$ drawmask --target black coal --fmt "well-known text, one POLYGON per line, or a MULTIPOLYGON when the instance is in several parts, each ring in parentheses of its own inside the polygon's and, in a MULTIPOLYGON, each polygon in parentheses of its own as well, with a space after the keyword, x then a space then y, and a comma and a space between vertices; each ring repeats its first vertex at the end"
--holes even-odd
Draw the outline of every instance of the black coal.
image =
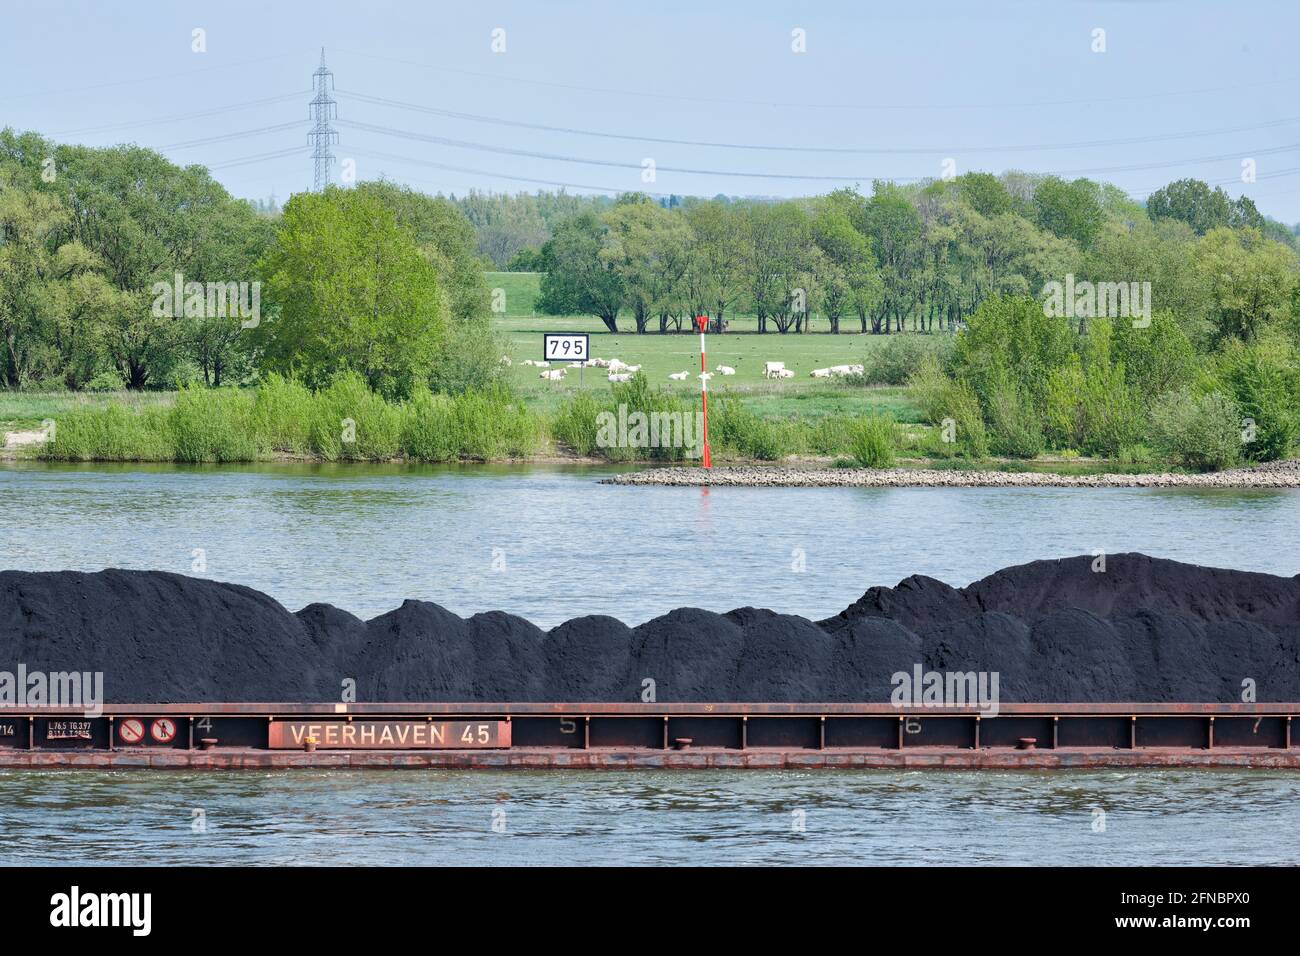
POLYGON ((961 589, 918 575, 892 587, 874 587, 836 617, 819 622, 749 607, 723 614, 683 607, 633 628, 604 615, 576 618, 546 632, 509 613, 487 612, 464 619, 434 604, 412 601, 367 622, 327 605, 311 605, 294 614, 253 589, 161 572, 109 570, 94 573, 0 571, 0 671, 103 671, 107 702, 337 701, 350 680, 360 701, 639 701, 650 686, 659 702, 884 702, 890 699, 892 674, 914 670, 998 672, 1001 701, 1242 701, 1243 681, 1253 682, 1258 701, 1300 701, 1300 579, 1202 567, 1136 554, 1110 555, 1099 573, 1091 555, 1009 567, 961 589))

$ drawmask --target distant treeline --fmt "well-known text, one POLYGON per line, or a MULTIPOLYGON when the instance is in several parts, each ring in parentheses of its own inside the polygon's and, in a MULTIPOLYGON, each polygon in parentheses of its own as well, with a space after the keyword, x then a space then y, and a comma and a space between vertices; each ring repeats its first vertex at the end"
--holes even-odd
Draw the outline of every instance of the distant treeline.
POLYGON ((541 247, 514 255, 511 269, 544 272, 537 309, 552 314, 591 314, 614 332, 625 317, 638 332, 689 329, 689 316, 707 314, 720 332, 728 316, 756 316, 758 331, 797 332, 851 328, 862 332, 955 329, 988 297, 996 295, 1044 296, 1047 289, 1123 284, 1150 291, 1153 308, 1174 313, 1196 340, 1254 321, 1289 297, 1297 260, 1296 236, 1286 227, 1262 216, 1249 198, 1234 199, 1198 180, 1180 180, 1153 193, 1144 207, 1108 184, 1017 174, 973 174, 906 187, 877 181, 869 197, 847 188, 822 196, 785 201, 689 200, 670 207, 641 194, 627 194, 610 204, 590 205, 558 221, 541 247), (1247 291, 1252 282, 1276 283, 1257 300, 1247 291))

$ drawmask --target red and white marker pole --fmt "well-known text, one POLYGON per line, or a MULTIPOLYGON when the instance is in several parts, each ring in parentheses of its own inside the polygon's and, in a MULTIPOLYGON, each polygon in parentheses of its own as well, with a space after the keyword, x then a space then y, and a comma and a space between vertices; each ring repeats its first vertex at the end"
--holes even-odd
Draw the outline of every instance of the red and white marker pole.
POLYGON ((708 439, 707 392, 707 377, 705 335, 708 323, 708 317, 700 314, 695 320, 700 334, 701 363, 702 415, 703 444, 702 453, 702 466, 707 469, 711 467, 710 449, 708 439))

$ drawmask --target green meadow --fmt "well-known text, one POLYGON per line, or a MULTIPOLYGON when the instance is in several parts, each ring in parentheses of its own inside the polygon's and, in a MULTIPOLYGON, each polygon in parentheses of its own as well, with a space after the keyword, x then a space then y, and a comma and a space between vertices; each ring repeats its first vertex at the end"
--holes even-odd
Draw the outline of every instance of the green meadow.
MULTIPOLYGON (((712 395, 738 397, 746 408, 766 419, 819 418, 839 414, 858 416, 886 412, 901 422, 919 422, 919 414, 901 387, 853 385, 809 376, 812 369, 834 365, 863 364, 870 350, 879 347, 885 336, 843 332, 835 336, 819 330, 803 334, 756 333, 754 316, 732 315, 727 333, 707 336, 707 359, 710 372, 721 365, 736 369, 734 375, 715 374, 708 384, 712 395), (767 380, 761 375, 766 361, 781 361, 796 374, 792 379, 767 380)), ((486 273, 489 288, 503 290, 505 311, 493 317, 504 351, 513 363, 505 374, 513 389, 534 406, 550 411, 581 390, 608 390, 607 371, 599 368, 571 369, 561 383, 541 379, 541 370, 521 362, 541 359, 544 332, 588 332, 593 356, 641 366, 651 385, 688 399, 699 394, 699 336, 696 332, 636 334, 630 317, 623 317, 618 334, 610 333, 596 316, 538 316, 533 309, 540 278, 539 273, 486 273), (685 371, 689 375, 685 382, 671 381, 668 375, 685 371)))

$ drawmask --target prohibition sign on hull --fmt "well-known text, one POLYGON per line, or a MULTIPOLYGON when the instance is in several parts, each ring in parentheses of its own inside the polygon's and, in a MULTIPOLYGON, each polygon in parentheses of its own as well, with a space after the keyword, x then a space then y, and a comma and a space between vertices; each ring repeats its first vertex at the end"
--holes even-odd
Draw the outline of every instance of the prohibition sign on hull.
POLYGON ((144 733, 144 727, 142 721, 136 718, 129 718, 122 721, 118 726, 118 737, 123 743, 132 744, 138 743, 143 739, 144 733))

